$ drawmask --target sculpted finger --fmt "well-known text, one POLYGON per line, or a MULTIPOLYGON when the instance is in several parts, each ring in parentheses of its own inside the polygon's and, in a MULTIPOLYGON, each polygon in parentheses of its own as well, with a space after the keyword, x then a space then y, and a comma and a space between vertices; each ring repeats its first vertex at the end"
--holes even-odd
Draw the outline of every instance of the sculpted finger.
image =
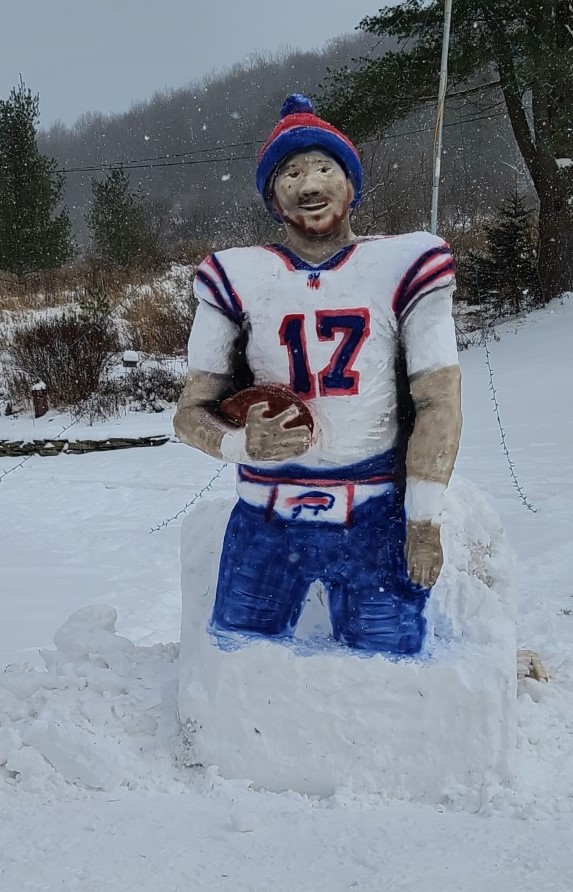
POLYGON ((306 443, 310 444, 311 438, 309 429, 305 427, 296 427, 280 431, 281 440, 306 443))
POLYGON ((415 584, 419 584, 418 579, 418 570, 416 562, 412 560, 408 564, 408 572, 410 580, 415 584))
POLYGON ((436 561, 433 565, 430 572, 429 577, 429 585, 433 587, 436 583, 440 574, 441 568, 441 561, 436 561))
POLYGON ((304 454, 308 448, 308 443, 298 440, 286 441, 269 438, 263 438, 256 447, 257 457, 263 460, 276 461, 280 461, 304 454))
POLYGON ((289 430, 278 438, 269 437, 269 441, 273 442, 285 448, 298 448, 307 449, 310 444, 310 438, 306 436, 297 433, 293 436, 289 430))
POLYGON ((250 406, 247 413, 247 423, 251 423, 260 420, 269 410, 269 403, 265 401, 257 403, 250 406))
POLYGON ((303 441, 293 442, 288 448, 288 453, 293 456, 298 456, 308 452, 309 444, 303 441))
POLYGON ((289 428, 285 430, 281 431, 280 437, 289 440, 294 440, 302 442, 304 441, 309 442, 310 440, 310 435, 307 428, 300 428, 297 427, 293 428, 289 428))
POLYGON ((411 551, 410 544, 410 540, 408 535, 404 544, 404 554, 407 566, 410 572, 411 557, 410 552, 411 551))
POLYGON ((287 423, 297 418, 300 414, 299 410, 297 406, 294 405, 287 408, 273 418, 273 422, 283 427, 287 423))

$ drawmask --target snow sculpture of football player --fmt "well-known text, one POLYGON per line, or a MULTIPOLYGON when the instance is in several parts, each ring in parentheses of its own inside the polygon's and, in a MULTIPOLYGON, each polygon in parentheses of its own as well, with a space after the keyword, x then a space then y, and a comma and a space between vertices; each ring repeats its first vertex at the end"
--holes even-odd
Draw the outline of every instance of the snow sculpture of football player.
POLYGON ((356 148, 342 133, 315 115, 308 98, 294 94, 284 102, 280 120, 259 155, 256 185, 272 216, 284 225, 284 242, 212 253, 199 267, 193 286, 199 303, 189 342, 189 376, 176 413, 175 428, 181 440, 219 459, 238 464, 238 498, 226 530, 210 629, 221 637, 233 633, 277 637, 293 635, 310 585, 319 579, 326 590, 334 638, 353 649, 410 656, 422 650, 426 627, 423 610, 442 565, 439 512, 457 453, 461 426, 460 377, 451 307, 455 284, 452 254, 442 239, 426 232, 361 238, 352 233, 349 214, 361 199, 362 167, 356 148), (314 426, 295 424, 296 404, 271 418, 265 401, 250 406, 244 427, 232 426, 220 411, 221 401, 236 389, 236 361, 245 357, 252 384, 287 386, 311 410, 314 426), (416 418, 401 466, 397 369, 402 355, 416 418))

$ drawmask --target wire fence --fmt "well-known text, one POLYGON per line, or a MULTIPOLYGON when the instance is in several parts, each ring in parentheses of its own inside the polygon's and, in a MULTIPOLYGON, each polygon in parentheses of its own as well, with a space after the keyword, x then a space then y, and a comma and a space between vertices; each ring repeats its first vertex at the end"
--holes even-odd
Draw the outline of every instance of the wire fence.
POLYGON ((538 511, 527 497, 521 485, 516 473, 515 466, 509 451, 506 434, 501 417, 497 391, 488 343, 487 334, 484 324, 482 326, 482 338, 489 378, 489 388, 496 418, 501 438, 501 445, 506 458, 512 482, 516 490, 523 505, 534 514, 538 511))
POLYGON ((202 489, 195 493, 192 499, 188 502, 177 512, 172 516, 164 520, 156 526, 151 528, 148 532, 153 533, 165 528, 172 522, 185 515, 190 508, 198 501, 203 498, 204 494, 211 490, 216 481, 221 477, 224 470, 228 467, 228 463, 226 462, 218 468, 216 472, 206 485, 202 489))

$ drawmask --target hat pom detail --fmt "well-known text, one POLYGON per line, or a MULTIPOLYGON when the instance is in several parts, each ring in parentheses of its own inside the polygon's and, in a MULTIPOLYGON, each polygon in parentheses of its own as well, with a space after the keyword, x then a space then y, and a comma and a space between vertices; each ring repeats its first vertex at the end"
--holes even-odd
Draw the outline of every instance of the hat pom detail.
POLYGON ((285 100, 280 111, 280 119, 283 119, 288 116, 294 114, 303 114, 301 113, 313 114, 313 106, 311 101, 306 95, 294 93, 288 96, 285 100))

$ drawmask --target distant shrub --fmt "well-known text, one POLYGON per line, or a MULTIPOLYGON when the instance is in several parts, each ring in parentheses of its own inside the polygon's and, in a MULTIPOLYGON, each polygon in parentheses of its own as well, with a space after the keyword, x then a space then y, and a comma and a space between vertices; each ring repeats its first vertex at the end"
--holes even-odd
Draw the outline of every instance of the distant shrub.
POLYGON ((470 248, 461 259, 459 265, 459 276, 461 296, 465 297, 469 302, 480 306, 484 315, 494 317, 516 315, 542 303, 539 275, 537 270, 536 237, 533 215, 519 195, 515 194, 501 202, 493 218, 484 228, 483 246, 470 248))
POLYGON ((151 288, 148 293, 134 299, 124 313, 127 331, 127 340, 130 348, 145 353, 163 356, 173 356, 185 353, 190 331, 196 308, 196 302, 191 293, 183 303, 173 298, 172 294, 161 288, 151 288))
POLYGON ((131 409, 137 411, 152 411, 159 412, 164 410, 166 406, 177 402, 185 384, 185 375, 163 367, 158 367, 147 369, 137 369, 131 372, 126 376, 124 385, 128 400, 131 409))
POLYGON ((29 274, 23 277, 3 273, 0 277, 0 311, 5 310, 15 311, 31 309, 41 310, 53 307, 64 307, 71 304, 83 303, 85 296, 95 288, 105 288, 105 295, 111 306, 115 307, 124 300, 127 293, 132 289, 148 286, 153 280, 155 272, 132 268, 115 267, 95 257, 90 257, 80 262, 53 270, 29 274))
POLYGON ((97 421, 103 421, 112 417, 116 417, 122 414, 127 410, 128 398, 124 381, 120 379, 108 379, 100 383, 98 390, 88 396, 74 407, 71 413, 74 419, 86 421, 91 425, 97 421))
POLYGON ((124 377, 103 380, 100 384, 98 390, 79 403, 72 412, 73 417, 86 421, 90 424, 113 417, 117 417, 127 411, 150 412, 161 412, 177 401, 184 387, 185 375, 163 367, 130 370, 124 377))
POLYGON ((39 318, 28 324, 17 328, 11 334, 6 347, 8 359, 7 389, 11 396, 17 400, 29 398, 31 385, 41 380, 46 384, 50 405, 55 407, 76 405, 97 390, 101 377, 114 353, 120 349, 117 331, 108 317, 95 324, 75 312, 66 312, 57 316, 39 318))

